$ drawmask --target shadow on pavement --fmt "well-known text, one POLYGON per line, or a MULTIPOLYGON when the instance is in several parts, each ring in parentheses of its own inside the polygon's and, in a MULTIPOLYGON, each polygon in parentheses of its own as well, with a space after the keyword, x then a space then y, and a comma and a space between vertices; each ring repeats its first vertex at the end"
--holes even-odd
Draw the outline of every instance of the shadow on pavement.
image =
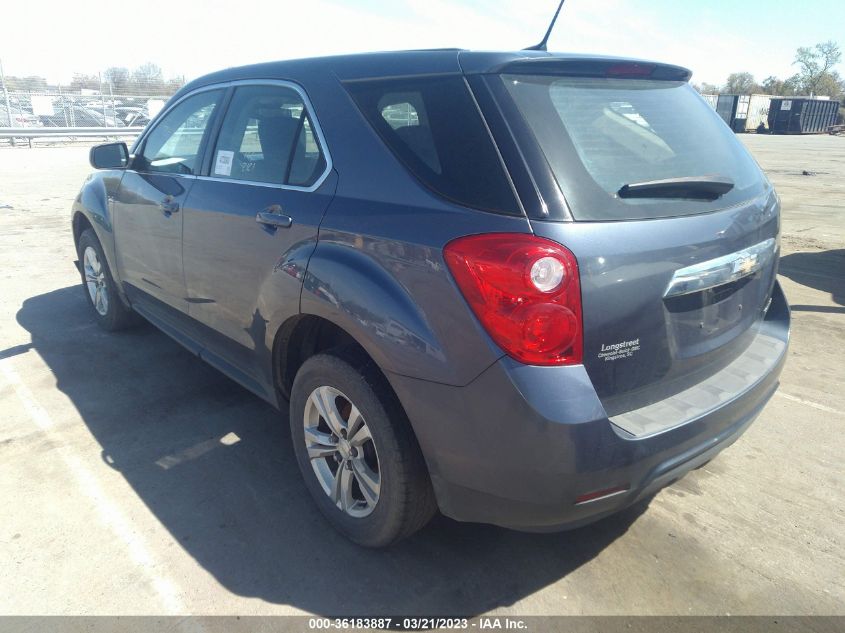
POLYGON ((318 514, 301 482, 290 444, 286 414, 276 411, 149 326, 117 334, 102 333, 94 323, 79 287, 69 287, 26 299, 16 318, 31 334, 33 347, 55 374, 58 388, 71 399, 103 451, 103 462, 121 473, 178 544, 232 593, 295 606, 322 615, 433 614, 473 615, 512 603, 560 579, 591 559, 622 535, 646 507, 644 503, 587 528, 560 534, 524 534, 488 526, 458 523, 439 516, 424 531, 386 551, 364 550, 339 537, 318 514))
MULTIPOLYGON (((825 292, 830 294, 834 302, 841 306, 845 306, 845 248, 824 251, 812 252, 798 252, 790 254, 781 258, 778 272, 799 284, 825 292)), ((792 305, 791 310, 796 311, 811 311, 829 313, 845 313, 845 309, 830 306, 792 305)))

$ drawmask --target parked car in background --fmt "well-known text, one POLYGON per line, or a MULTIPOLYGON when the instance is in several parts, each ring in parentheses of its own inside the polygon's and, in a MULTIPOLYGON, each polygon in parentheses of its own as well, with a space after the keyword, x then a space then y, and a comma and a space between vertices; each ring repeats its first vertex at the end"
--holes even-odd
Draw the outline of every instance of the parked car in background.
MULTIPOLYGON (((29 112, 20 106, 11 105, 11 114, 7 108, 5 103, 0 103, 0 128, 29 128, 38 127, 42 125, 38 117, 29 112)), ((14 146, 18 140, 17 136, 3 139, 14 146)))
POLYGON ((148 124, 150 120, 145 107, 131 106, 117 106, 113 108, 114 115, 127 127, 140 126, 144 126, 148 124))
POLYGON ((41 125, 39 118, 31 113, 22 108, 11 107, 11 114, 4 103, 0 103, 0 127, 36 127, 41 125))
POLYGON ((442 50, 358 55, 282 62, 224 70, 193 81, 175 95, 130 148, 115 142, 91 150, 92 174, 72 205, 72 225, 85 295, 97 322, 108 331, 127 327, 139 313, 191 351, 278 408, 288 409, 294 452, 307 487, 322 514, 344 535, 365 546, 385 546, 423 527, 437 509, 455 519, 537 531, 569 529, 598 519, 649 496, 709 460, 742 434, 776 390, 789 339, 790 312, 777 279, 781 203, 767 178, 716 112, 688 85, 690 71, 677 66, 634 60, 528 51, 495 53, 442 50))
POLYGON ((56 106, 52 115, 43 115, 39 118, 44 126, 55 127, 126 127, 125 123, 111 112, 110 108, 106 106, 104 116, 102 105, 99 109, 91 106, 84 106, 73 103, 61 103, 56 106))

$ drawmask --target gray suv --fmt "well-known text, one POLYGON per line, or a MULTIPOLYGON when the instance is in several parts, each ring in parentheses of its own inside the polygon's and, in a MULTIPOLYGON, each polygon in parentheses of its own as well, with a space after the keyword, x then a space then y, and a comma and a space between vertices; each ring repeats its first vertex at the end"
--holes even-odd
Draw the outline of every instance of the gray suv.
POLYGON ((743 433, 775 391, 789 341, 789 308, 776 281, 781 206, 771 184, 725 124, 688 84, 689 70, 661 63, 530 51, 497 53, 435 50, 304 59, 229 69, 197 79, 179 91, 130 148, 116 142, 91 149, 94 168, 73 205, 72 222, 84 287, 97 321, 109 331, 127 327, 141 315, 203 359, 279 409, 288 409, 294 450, 307 487, 324 516, 347 537, 366 546, 385 546, 423 527, 437 509, 449 517, 525 530, 551 531, 583 525, 643 499, 709 460, 743 433))

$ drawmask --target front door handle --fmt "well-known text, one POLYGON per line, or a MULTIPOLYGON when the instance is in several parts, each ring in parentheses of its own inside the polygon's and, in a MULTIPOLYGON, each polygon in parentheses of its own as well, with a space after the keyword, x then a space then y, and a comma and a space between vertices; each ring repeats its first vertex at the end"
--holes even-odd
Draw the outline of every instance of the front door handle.
POLYGON ((167 195, 160 203, 160 207, 163 213, 168 216, 179 211, 180 207, 178 202, 174 201, 173 196, 167 195))
POLYGON ((256 222, 269 227, 274 227, 289 228, 292 224, 292 218, 289 216, 282 213, 282 209, 280 205, 273 205, 260 212, 256 215, 256 222))

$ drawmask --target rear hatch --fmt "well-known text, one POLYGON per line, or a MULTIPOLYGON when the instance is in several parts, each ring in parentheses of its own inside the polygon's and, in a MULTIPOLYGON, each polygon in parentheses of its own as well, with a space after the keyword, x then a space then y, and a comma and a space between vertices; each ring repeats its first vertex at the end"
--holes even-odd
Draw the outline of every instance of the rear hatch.
POLYGON ((531 219, 533 232, 561 243, 575 254, 580 270, 584 325, 584 363, 609 416, 650 405, 706 379, 738 357, 753 340, 773 288, 777 259, 780 202, 756 163, 727 126, 687 83, 688 73, 676 67, 638 63, 598 62, 578 65, 524 64, 487 77, 514 129, 525 131, 519 142, 539 145, 544 160, 529 168, 550 171, 564 199, 550 191, 542 192, 548 211, 531 219))

